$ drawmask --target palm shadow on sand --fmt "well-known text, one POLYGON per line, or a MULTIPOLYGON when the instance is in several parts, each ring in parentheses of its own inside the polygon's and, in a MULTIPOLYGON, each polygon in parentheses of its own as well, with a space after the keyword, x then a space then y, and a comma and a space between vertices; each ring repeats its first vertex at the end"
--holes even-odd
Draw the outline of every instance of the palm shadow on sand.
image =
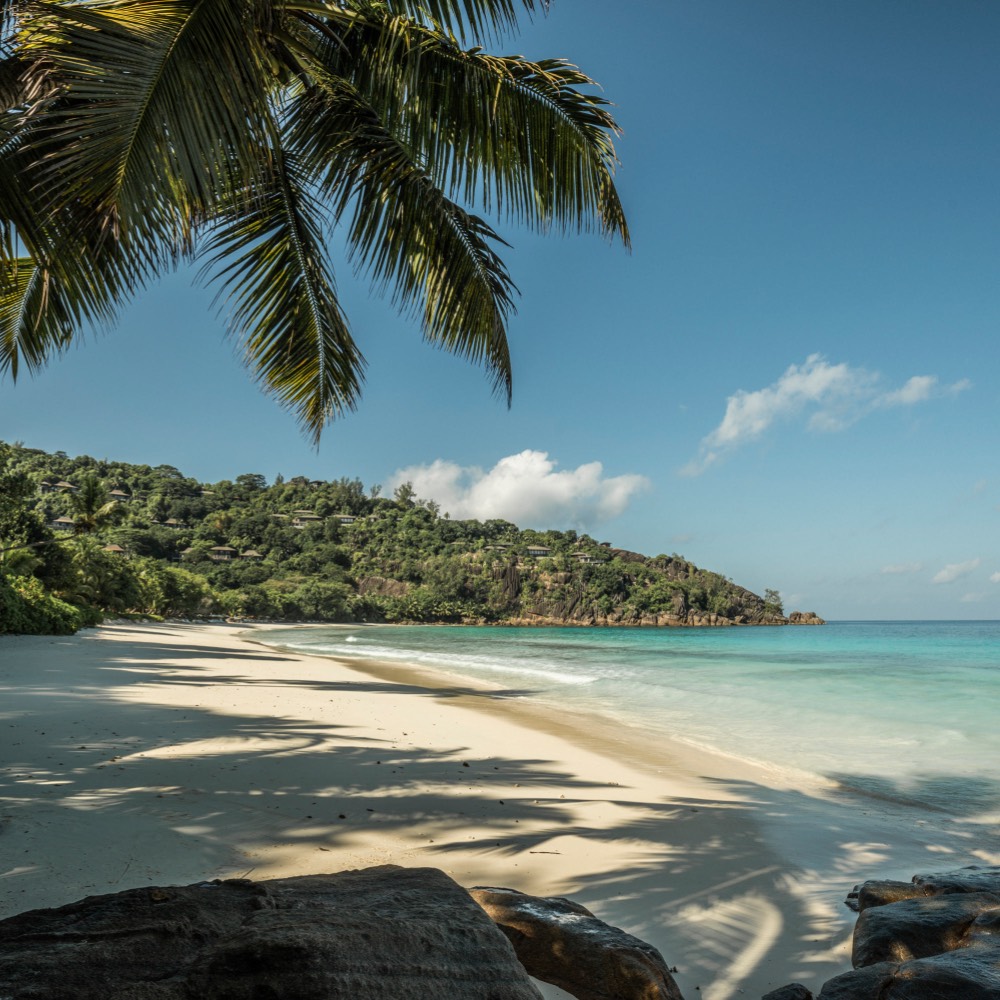
MULTIPOLYGON (((889 812, 889 829, 914 824, 906 834, 920 850, 920 812, 909 803, 939 796, 951 779, 935 774, 903 789, 884 781, 873 799, 844 793, 839 804, 797 791, 711 778, 719 795, 644 801, 602 777, 589 778, 507 746, 477 758, 459 744, 437 753, 408 744, 405 731, 379 733, 377 721, 338 717, 337 704, 352 692, 407 693, 418 711, 423 698, 504 712, 506 699, 527 693, 381 681, 359 673, 355 682, 281 678, 283 656, 255 652, 242 658, 276 662, 273 681, 200 671, 191 660, 220 652, 189 643, 170 648, 131 637, 125 655, 67 665, 19 691, 20 714, 2 719, 4 769, 0 771, 0 916, 58 902, 58 868, 23 845, 63 838, 75 849, 75 863, 91 875, 82 895, 147 884, 253 874, 240 859, 262 849, 286 851, 315 872, 338 870, 337 858, 355 856, 388 834, 405 864, 447 867, 456 848, 503 860, 516 889, 520 863, 543 864, 571 840, 592 845, 594 862, 560 889, 605 919, 651 942, 678 968, 681 991, 719 1000, 765 986, 769 958, 779 944, 794 955, 788 977, 815 985, 846 969, 843 943, 854 918, 841 904, 852 884, 868 877, 910 877, 893 869, 893 842, 872 837, 866 810, 889 812), (330 721, 163 705, 134 693, 152 681, 155 685, 230 685, 262 694, 274 684, 308 687, 331 708, 317 714, 330 721), (45 735, 45 758, 18 755, 25 726, 45 735), (597 802, 611 806, 618 822, 585 823, 578 805, 597 802), (95 729, 89 708, 114 700, 114 728, 95 729), (812 845, 808 864, 781 851, 781 836, 812 845), (606 842, 631 861, 609 870, 599 857, 606 842), (165 879, 156 862, 160 852, 186 860, 165 879)), ((951 847, 925 837, 926 871, 970 861, 943 855, 957 844, 982 847, 983 827, 955 820, 951 847)), ((983 782, 977 794, 984 804, 1000 802, 1000 782, 983 782)), ((860 788, 865 776, 837 775, 846 788, 860 788)))

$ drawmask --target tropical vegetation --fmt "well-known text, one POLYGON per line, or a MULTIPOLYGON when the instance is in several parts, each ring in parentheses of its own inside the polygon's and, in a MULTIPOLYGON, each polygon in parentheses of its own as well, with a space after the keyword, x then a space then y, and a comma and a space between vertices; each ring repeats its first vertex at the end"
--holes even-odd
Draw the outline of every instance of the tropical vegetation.
POLYGON ((199 262, 201 278, 215 288, 250 371, 316 438, 332 418, 357 404, 365 371, 363 354, 342 309, 329 247, 336 239, 361 274, 417 322, 426 341, 484 365, 497 391, 510 400, 512 374, 506 329, 517 289, 498 251, 507 244, 486 217, 543 231, 595 229, 628 245, 627 225, 613 179, 617 125, 591 79, 567 60, 491 55, 482 47, 515 30, 517 19, 547 8, 547 0, 64 0, 48 3, 2 0, 0 7, 0 313, 0 373, 34 372, 88 329, 113 323, 123 304, 180 262, 199 262))
POLYGON ((72 631, 105 615, 187 617, 224 616, 241 620, 626 624, 721 624, 783 621, 779 595, 769 590, 763 598, 675 554, 647 558, 574 531, 521 529, 506 520, 457 520, 403 484, 389 497, 355 479, 312 480, 299 476, 269 482, 254 472, 213 483, 201 483, 169 465, 138 465, 0 444, 0 632, 72 631))

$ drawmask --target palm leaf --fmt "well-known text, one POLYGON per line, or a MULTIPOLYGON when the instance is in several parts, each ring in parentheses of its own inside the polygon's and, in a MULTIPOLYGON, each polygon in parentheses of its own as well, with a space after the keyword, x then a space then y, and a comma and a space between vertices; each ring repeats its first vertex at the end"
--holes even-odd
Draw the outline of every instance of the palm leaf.
POLYGON ((536 62, 464 48, 466 37, 494 37, 514 27, 518 11, 547 10, 548 0, 66 0, 58 3, 0 0, 0 97, 9 113, 0 124, 0 369, 38 368, 87 322, 110 322, 118 305, 164 269, 192 253, 200 232, 207 231, 205 270, 232 308, 231 323, 257 379, 295 413, 316 439, 327 420, 357 403, 364 365, 340 309, 323 241, 326 221, 342 220, 355 262, 406 311, 418 313, 428 340, 486 365, 499 389, 510 395, 510 363, 505 328, 515 289, 495 249, 504 242, 475 211, 495 212, 539 229, 596 227, 628 244, 628 232, 613 181, 617 125, 589 78, 563 59, 536 62))
POLYGON ((628 229, 613 179, 616 158, 612 138, 620 132, 605 99, 584 89, 595 83, 572 64, 560 59, 531 62, 517 56, 492 57, 476 49, 464 50, 445 32, 399 19, 354 19, 344 33, 345 44, 321 48, 328 74, 346 78, 377 111, 381 120, 426 165, 436 183, 469 204, 481 203, 487 212, 497 211, 518 222, 543 230, 556 226, 564 230, 590 228, 594 219, 603 233, 629 243, 628 229))
POLYGON ((23 96, 22 74, 24 65, 12 52, 8 52, 3 40, 4 23, 0 23, 0 264, 12 261, 18 253, 15 247, 15 218, 24 214, 24 207, 18 196, 18 180, 13 159, 23 127, 23 116, 20 112, 23 96))
POLYGON ((56 277, 30 257, 18 257, 0 261, 0 374, 8 371, 16 379, 22 364, 29 371, 38 370, 54 355, 62 351, 68 344, 75 326, 71 309, 56 277))
POLYGON ((231 302, 230 330, 243 341, 246 360, 266 389, 294 412, 317 443, 322 429, 335 416, 356 406, 359 395, 364 361, 351 337, 338 303, 319 224, 323 211, 310 196, 294 157, 286 156, 277 144, 272 147, 270 172, 255 184, 249 208, 242 196, 230 216, 218 222, 203 252, 207 261, 202 275, 220 285, 218 300, 231 302))
POLYGON ((394 302, 403 309, 418 311, 426 339, 488 368, 496 389, 511 399, 511 368, 505 326, 513 305, 514 286, 506 269, 491 246, 504 241, 484 222, 445 197, 399 141, 385 131, 373 111, 352 88, 336 80, 325 80, 290 109, 289 145, 302 157, 313 177, 321 178, 321 192, 331 205, 336 219, 350 215, 347 237, 354 258, 380 288, 392 287, 394 302))
POLYGON ((19 356, 30 370, 43 364, 83 323, 110 324, 119 305, 151 279, 189 253, 197 225, 212 211, 213 202, 241 186, 241 169, 255 170, 254 101, 264 102, 256 66, 246 53, 255 47, 238 5, 219 0, 201 0, 197 3, 162 2, 47 5, 32 18, 18 53, 23 67, 19 80, 31 107, 16 141, 17 151, 4 156, 0 173, 11 198, 0 197, 0 210, 37 264, 29 281, 24 262, 10 267, 0 290, 5 332, 0 363, 17 373, 19 356))
POLYGON ((34 190, 24 182, 30 171, 23 149, 16 142, 13 150, 0 159, 0 176, 7 185, 0 199, 0 207, 8 216, 0 228, 6 246, 0 254, 0 371, 9 371, 15 380, 23 366, 29 372, 36 371, 66 348, 76 331, 86 324, 99 328, 110 326, 132 290, 140 285, 134 256, 125 252, 125 248, 115 243, 96 245, 99 239, 88 227, 89 217, 80 206, 68 206, 55 218, 38 209, 34 190))
POLYGON ((226 0, 115 2, 45 6, 46 13, 34 20, 22 49, 36 60, 31 80, 40 86, 56 81, 59 95, 46 101, 30 140, 42 201, 56 213, 66 204, 79 201, 92 211, 101 234, 129 245, 149 273, 182 252, 191 238, 191 224, 209 212, 220 192, 227 193, 253 166, 260 139, 257 125, 266 108, 265 61, 256 32, 243 16, 245 5, 226 0))
POLYGON ((550 0, 387 0, 382 3, 353 3, 348 5, 366 14, 380 9, 392 16, 404 17, 416 23, 430 22, 444 26, 460 38, 474 37, 483 40, 489 40, 517 28, 518 9, 532 13, 537 10, 547 11, 550 0))

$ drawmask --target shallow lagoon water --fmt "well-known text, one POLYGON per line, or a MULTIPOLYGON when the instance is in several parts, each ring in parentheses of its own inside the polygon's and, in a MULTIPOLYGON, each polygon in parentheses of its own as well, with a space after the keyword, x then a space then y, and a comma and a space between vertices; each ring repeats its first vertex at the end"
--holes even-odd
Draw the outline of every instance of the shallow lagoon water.
POLYGON ((867 795, 929 807, 946 815, 983 818, 1000 814, 1000 622, 836 622, 825 625, 712 629, 451 627, 447 626, 294 627, 269 633, 268 642, 315 654, 411 663, 495 684, 517 696, 603 714, 654 739, 659 734, 755 763, 801 782, 811 776, 832 779, 867 795))

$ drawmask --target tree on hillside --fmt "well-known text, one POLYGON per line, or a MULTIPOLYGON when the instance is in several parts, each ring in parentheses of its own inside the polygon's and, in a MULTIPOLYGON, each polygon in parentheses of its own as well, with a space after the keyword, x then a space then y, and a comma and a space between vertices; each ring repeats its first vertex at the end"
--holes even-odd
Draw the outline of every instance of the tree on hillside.
POLYGON ((109 497, 108 491, 104 485, 96 476, 87 476, 81 481, 79 490, 69 498, 74 516, 74 534, 91 534, 108 525, 119 522, 122 512, 117 503, 109 497))
POLYGON ((496 249, 506 243, 474 209, 543 231, 595 228, 628 244, 628 229, 613 181, 617 125, 587 76, 565 60, 489 55, 480 45, 516 28, 518 10, 545 9, 549 0, 72 0, 44 4, 5 0, 0 11, 0 218, 0 371, 38 370, 89 324, 110 324, 122 304, 180 260, 198 260, 225 305, 251 373, 318 438, 324 425, 359 400, 365 362, 340 306, 326 243, 335 228, 357 267, 405 313, 418 316, 425 339, 486 367, 496 390, 510 399, 511 371, 506 330, 516 288, 496 249))
POLYGON ((764 610, 767 614, 780 616, 784 615, 782 598, 778 590, 768 588, 765 590, 764 601, 764 610))

